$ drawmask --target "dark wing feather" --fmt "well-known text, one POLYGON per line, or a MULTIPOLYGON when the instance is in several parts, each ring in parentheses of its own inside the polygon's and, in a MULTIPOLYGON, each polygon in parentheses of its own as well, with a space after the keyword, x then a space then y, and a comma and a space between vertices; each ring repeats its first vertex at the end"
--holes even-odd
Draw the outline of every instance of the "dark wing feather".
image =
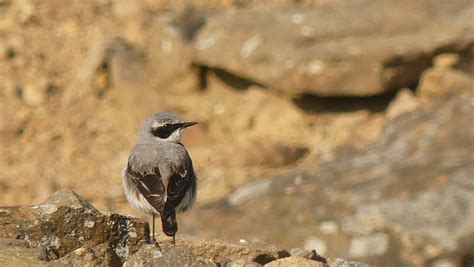
POLYGON ((168 209, 172 209, 176 208, 183 198, 186 192, 190 188, 191 180, 189 176, 187 171, 180 171, 173 173, 170 178, 168 183, 167 194, 167 198, 165 206, 165 210, 168 209))
POLYGON ((156 169, 151 173, 144 172, 144 173, 134 171, 129 164, 127 170, 128 174, 132 179, 138 190, 158 213, 162 213, 165 203, 163 197, 165 192, 160 173, 158 169, 156 169))
POLYGON ((170 176, 168 185, 167 190, 167 199, 165 204, 163 213, 161 217, 162 221, 162 227, 164 232, 169 236, 174 236, 178 229, 176 219, 176 213, 175 209, 181 201, 191 185, 192 181, 190 175, 195 175, 190 173, 184 169, 178 169, 170 176))

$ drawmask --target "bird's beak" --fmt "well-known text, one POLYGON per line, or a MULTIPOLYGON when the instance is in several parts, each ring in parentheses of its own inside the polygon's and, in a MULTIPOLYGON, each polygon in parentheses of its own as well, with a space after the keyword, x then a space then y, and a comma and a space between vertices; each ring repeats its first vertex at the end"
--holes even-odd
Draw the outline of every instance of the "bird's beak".
POLYGON ((185 128, 198 124, 198 122, 185 122, 181 125, 183 125, 183 128, 185 128))

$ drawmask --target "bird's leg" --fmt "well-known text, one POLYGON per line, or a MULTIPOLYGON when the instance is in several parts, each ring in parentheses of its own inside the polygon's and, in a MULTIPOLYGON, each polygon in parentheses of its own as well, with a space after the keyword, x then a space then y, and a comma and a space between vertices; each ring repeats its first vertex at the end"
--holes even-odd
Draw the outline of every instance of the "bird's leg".
POLYGON ((161 248, 158 242, 155 237, 155 220, 156 214, 152 214, 152 227, 151 240, 151 244, 154 244, 160 251, 161 249, 161 248))
POLYGON ((173 246, 177 245, 176 244, 175 239, 175 235, 173 235, 172 238, 173 238, 172 243, 173 246))
POLYGON ((155 242, 153 243, 158 244, 157 240, 155 238, 155 216, 156 216, 153 212, 152 217, 152 242, 155 242))
POLYGON ((155 238, 154 234, 155 236, 155 215, 153 212, 152 217, 152 240, 155 241, 156 241, 155 238))

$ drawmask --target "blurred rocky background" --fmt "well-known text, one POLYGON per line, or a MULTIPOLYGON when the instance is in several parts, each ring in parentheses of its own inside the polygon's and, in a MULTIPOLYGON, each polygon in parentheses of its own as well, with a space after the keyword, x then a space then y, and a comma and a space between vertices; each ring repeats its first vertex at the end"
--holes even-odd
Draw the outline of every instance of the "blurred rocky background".
POLYGON ((152 112, 167 110, 201 124, 186 132, 184 142, 189 149, 200 179, 197 205, 190 214, 179 216, 181 234, 233 241, 265 242, 288 248, 299 247, 330 257, 341 257, 382 266, 473 266, 474 259, 474 3, 469 0, 368 1, 318 0, 241 0, 177 1, 157 0, 125 1, 0 0, 0 205, 28 205, 42 203, 52 192, 68 187, 79 193, 99 209, 138 216, 127 203, 122 192, 120 172, 134 143, 138 126, 152 112))

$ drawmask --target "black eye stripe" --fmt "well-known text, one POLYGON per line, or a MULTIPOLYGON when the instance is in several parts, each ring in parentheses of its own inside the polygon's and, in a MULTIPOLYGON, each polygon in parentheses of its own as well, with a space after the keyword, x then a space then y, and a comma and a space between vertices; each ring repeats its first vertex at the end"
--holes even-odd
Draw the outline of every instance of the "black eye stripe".
POLYGON ((152 133, 153 135, 158 137, 164 139, 168 138, 174 131, 181 127, 181 124, 166 124, 164 125, 154 129, 152 129, 152 133))
POLYGON ((152 131, 153 135, 158 137, 164 139, 168 138, 172 133, 172 132, 174 132, 169 129, 161 127, 158 128, 152 131))

